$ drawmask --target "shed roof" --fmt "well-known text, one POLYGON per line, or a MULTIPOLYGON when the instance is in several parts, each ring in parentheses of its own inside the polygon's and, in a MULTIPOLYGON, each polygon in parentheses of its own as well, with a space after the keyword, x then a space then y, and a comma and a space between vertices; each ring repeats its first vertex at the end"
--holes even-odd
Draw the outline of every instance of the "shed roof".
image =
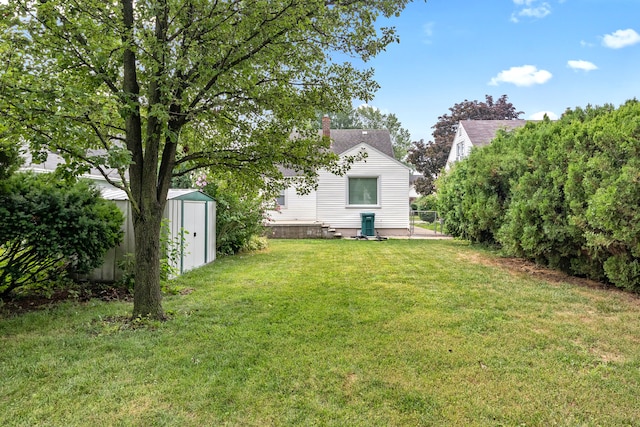
POLYGON ((465 120, 458 123, 463 128, 468 136, 471 143, 476 147, 482 147, 488 145, 495 137, 498 131, 502 129, 507 131, 522 127, 527 123, 527 120, 465 120))
MULTIPOLYGON (((196 189, 170 189, 167 198, 169 200, 178 200, 201 201, 213 201, 214 199, 196 189)), ((122 190, 114 188, 101 187, 100 190, 103 198, 109 200, 120 200, 124 201, 129 199, 126 192, 122 190)))
POLYGON ((200 201, 213 201, 214 199, 209 196, 201 191, 196 189, 170 189, 168 195, 167 200, 177 200, 200 201))

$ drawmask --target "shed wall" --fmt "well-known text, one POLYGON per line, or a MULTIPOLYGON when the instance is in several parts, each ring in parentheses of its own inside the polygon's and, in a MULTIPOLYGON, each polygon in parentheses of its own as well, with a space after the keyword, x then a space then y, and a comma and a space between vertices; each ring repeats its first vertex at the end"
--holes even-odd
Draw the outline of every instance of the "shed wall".
POLYGON ((93 281, 104 282, 111 282, 121 280, 123 276, 123 272, 118 265, 125 257, 129 253, 133 254, 135 246, 133 223, 131 213, 131 206, 128 201, 118 200, 113 202, 122 212, 124 216, 124 221, 121 228, 124 234, 122 242, 116 247, 108 250, 104 257, 104 261, 101 267, 97 268, 89 275, 89 279, 93 281))
MULTIPOLYGON (((164 216, 168 221, 167 225, 169 233, 167 238, 170 244, 176 245, 179 251, 177 259, 173 261, 173 266, 180 274, 191 269, 201 266, 214 260, 216 255, 216 233, 215 229, 216 217, 216 203, 212 201, 190 201, 173 199, 167 201, 164 216), (181 233, 182 229, 186 230, 184 241, 185 245, 181 246, 181 233), (183 218, 183 209, 186 205, 186 213, 183 218)), ((109 250, 105 255, 103 264, 89 275, 90 280, 105 282, 110 282, 122 279, 123 272, 118 265, 128 254, 133 254, 135 250, 135 241, 130 202, 122 200, 115 200, 116 204, 124 214, 125 220, 122 227, 124 234, 123 240, 120 245, 109 250)))

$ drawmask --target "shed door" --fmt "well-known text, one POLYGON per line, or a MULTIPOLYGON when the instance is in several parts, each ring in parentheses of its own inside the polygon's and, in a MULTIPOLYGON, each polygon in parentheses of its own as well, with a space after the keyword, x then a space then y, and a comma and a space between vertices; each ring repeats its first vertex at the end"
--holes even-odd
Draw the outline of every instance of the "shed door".
POLYGON ((205 264, 205 246, 206 240, 205 235, 206 231, 205 214, 206 205, 204 202, 184 201, 183 210, 184 229, 189 233, 185 233, 184 238, 185 246, 183 256, 183 270, 186 271, 205 264))

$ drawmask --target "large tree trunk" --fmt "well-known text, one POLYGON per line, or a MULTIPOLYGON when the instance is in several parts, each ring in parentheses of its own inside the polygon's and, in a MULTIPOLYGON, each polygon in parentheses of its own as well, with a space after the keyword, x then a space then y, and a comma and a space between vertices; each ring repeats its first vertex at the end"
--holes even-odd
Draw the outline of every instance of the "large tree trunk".
POLYGON ((135 254, 135 276, 133 317, 150 317, 156 319, 164 319, 164 314, 161 302, 162 297, 160 283, 160 257, 161 251, 159 238, 162 220, 162 209, 156 207, 148 211, 144 210, 139 214, 134 214, 135 254))
MULTIPOLYGON (((123 90, 128 108, 123 109, 125 121, 127 147, 132 155, 132 163, 129 168, 130 176, 130 185, 133 207, 133 220, 135 240, 135 260, 133 317, 143 316, 163 320, 164 315, 161 303, 160 270, 160 230, 171 174, 173 156, 168 156, 170 160, 164 169, 164 174, 158 182, 158 152, 160 144, 162 125, 154 114, 148 114, 146 143, 143 148, 142 120, 140 110, 140 87, 137 80, 136 57, 134 50, 128 46, 123 53, 123 90)), ((126 45, 134 46, 134 0, 122 0, 125 30, 123 40, 126 45)), ((155 81, 149 86, 149 105, 154 105, 160 103, 160 90, 155 81)), ((166 28, 166 15, 162 16, 158 23, 157 32, 159 39, 163 39, 166 28)), ((172 144, 170 148, 176 151, 172 144)))

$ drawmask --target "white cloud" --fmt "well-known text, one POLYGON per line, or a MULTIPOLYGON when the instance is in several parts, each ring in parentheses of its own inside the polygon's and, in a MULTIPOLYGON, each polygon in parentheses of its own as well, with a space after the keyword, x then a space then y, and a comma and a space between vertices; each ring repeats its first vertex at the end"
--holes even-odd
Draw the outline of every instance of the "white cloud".
POLYGON ((431 37, 433 34, 433 30, 435 23, 433 22, 428 22, 423 25, 423 31, 426 36, 431 37))
POLYGON ((545 115, 547 115, 550 120, 557 120, 558 118, 557 114, 554 113, 550 111, 542 111, 531 114, 529 117, 529 120, 543 120, 545 115))
POLYGON ((427 44, 431 44, 431 37, 433 36, 435 23, 433 22, 426 22, 422 27, 423 33, 426 37, 422 41, 427 44))
POLYGON ((536 18, 540 19, 545 17, 551 14, 551 5, 547 2, 540 2, 537 0, 514 0, 514 3, 519 6, 525 6, 518 11, 512 14, 510 20, 515 23, 519 22, 519 17, 536 18))
POLYGON ((575 70, 576 70, 590 71, 595 70, 599 68, 593 63, 588 61, 580 60, 569 60, 567 64, 571 68, 575 70))
POLYGON ((602 41, 603 45, 610 48, 617 49, 632 45, 640 42, 640 36, 635 30, 631 29, 624 30, 618 30, 611 34, 608 34, 604 36, 602 41))
POLYGON ((536 18, 543 18, 551 13, 551 9, 549 3, 543 3, 539 6, 534 8, 527 8, 523 9, 519 12, 519 16, 531 17, 536 18))
POLYGON ((548 70, 538 70, 536 66, 530 65, 525 65, 518 67, 511 67, 510 69, 502 71, 495 77, 493 77, 489 83, 489 85, 497 86, 500 83, 511 83, 517 86, 531 86, 535 84, 544 84, 553 76, 548 70))

